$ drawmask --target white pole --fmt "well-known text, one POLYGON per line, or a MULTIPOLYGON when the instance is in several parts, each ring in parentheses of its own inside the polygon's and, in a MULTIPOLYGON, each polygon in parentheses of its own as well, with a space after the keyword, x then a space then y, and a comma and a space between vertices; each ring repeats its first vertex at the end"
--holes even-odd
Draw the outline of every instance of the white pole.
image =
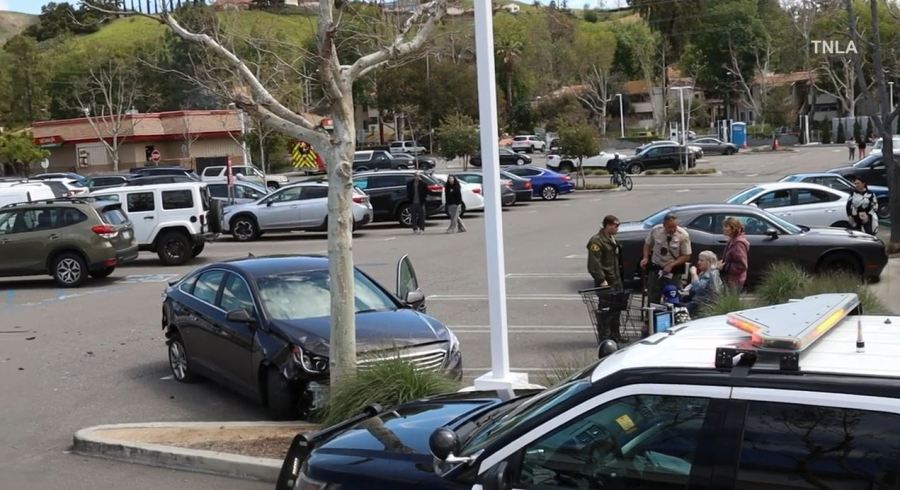
POLYGON ((485 236, 491 348, 491 372, 476 378, 474 385, 478 390, 510 390, 519 384, 527 384, 527 374, 510 374, 509 365, 508 332, 506 302, 504 248, 500 197, 497 191, 500 187, 498 135, 498 119, 496 107, 496 90, 492 14, 492 2, 476 1, 474 6, 480 138, 484 182, 482 189, 485 199, 485 236))
POLYGON ((687 132, 685 126, 684 100, 683 97, 684 90, 691 88, 692 87, 670 87, 671 90, 676 90, 679 92, 680 104, 680 115, 681 123, 682 143, 684 155, 683 160, 683 171, 687 171, 688 149, 686 143, 686 138, 687 132))
POLYGON ((810 130, 809 115, 804 115, 805 121, 804 131, 805 137, 804 139, 806 145, 811 143, 810 138, 810 130))
POLYGON ((623 99, 622 94, 615 94, 619 98, 620 120, 620 134, 622 139, 626 138, 625 137, 624 128, 624 120, 623 103, 623 99))

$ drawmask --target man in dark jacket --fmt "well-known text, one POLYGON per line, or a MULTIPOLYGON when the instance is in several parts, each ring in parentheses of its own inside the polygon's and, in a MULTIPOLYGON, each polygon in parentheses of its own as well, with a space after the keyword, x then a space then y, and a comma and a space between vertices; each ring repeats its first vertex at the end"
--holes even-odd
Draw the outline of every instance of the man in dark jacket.
POLYGON ((614 237, 618 231, 620 220, 611 214, 603 219, 601 230, 589 240, 587 245, 588 251, 588 271, 594 279, 595 287, 606 287, 610 289, 598 291, 600 298, 597 327, 599 342, 611 338, 617 341, 621 341, 620 327, 621 305, 617 298, 621 297, 623 286, 623 269, 620 252, 620 247, 614 237))
POLYGON ((426 210, 425 206, 428 189, 426 184, 421 178, 420 173, 415 173, 413 179, 407 183, 407 198, 409 201, 409 207, 411 215, 411 226, 415 234, 420 234, 425 232, 426 210))

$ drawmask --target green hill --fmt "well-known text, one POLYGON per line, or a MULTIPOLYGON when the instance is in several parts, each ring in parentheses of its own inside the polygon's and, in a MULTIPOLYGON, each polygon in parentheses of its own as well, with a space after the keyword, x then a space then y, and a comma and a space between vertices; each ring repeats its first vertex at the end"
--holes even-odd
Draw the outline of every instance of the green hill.
POLYGON ((19 33, 38 20, 38 16, 23 13, 15 12, 0 11, 0 43, 4 42, 11 37, 19 33))

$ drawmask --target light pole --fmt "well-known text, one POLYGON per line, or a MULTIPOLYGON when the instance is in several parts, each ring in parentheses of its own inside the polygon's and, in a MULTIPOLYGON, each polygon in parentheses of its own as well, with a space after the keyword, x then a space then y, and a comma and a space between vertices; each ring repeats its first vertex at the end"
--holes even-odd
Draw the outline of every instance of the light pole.
POLYGON ((618 94, 614 95, 619 98, 619 105, 620 113, 619 111, 620 119, 620 136, 623 140, 625 138, 624 127, 624 121, 623 102, 623 98, 621 92, 618 94))
POLYGON ((675 90, 679 92, 680 103, 681 121, 681 136, 682 150, 684 153, 684 164, 683 171, 686 171, 687 167, 688 152, 686 142, 686 135, 684 107, 684 100, 683 96, 684 90, 691 89, 691 87, 670 87, 671 90, 675 90))
MULTIPOLYGON (((894 83, 893 81, 889 81, 888 83, 890 88, 889 95, 890 93, 890 102, 889 104, 890 110, 892 113, 894 109, 893 94, 893 87, 894 83)), ((890 125, 894 127, 892 127, 890 133, 893 134, 896 129, 896 125, 892 124, 890 125)))

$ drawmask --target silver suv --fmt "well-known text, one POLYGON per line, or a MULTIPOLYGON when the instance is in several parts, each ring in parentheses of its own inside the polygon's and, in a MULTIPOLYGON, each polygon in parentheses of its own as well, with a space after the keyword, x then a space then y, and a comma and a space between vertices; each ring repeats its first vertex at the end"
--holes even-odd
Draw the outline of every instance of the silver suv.
MULTIPOLYGON (((226 231, 230 231, 236 241, 253 241, 266 231, 291 231, 296 230, 327 231, 328 205, 327 207, 328 183, 308 182, 285 187, 253 202, 230 206, 225 209, 223 223, 226 231)), ((373 219, 373 209, 367 195, 355 187, 352 209, 355 229, 367 224, 373 219)))

